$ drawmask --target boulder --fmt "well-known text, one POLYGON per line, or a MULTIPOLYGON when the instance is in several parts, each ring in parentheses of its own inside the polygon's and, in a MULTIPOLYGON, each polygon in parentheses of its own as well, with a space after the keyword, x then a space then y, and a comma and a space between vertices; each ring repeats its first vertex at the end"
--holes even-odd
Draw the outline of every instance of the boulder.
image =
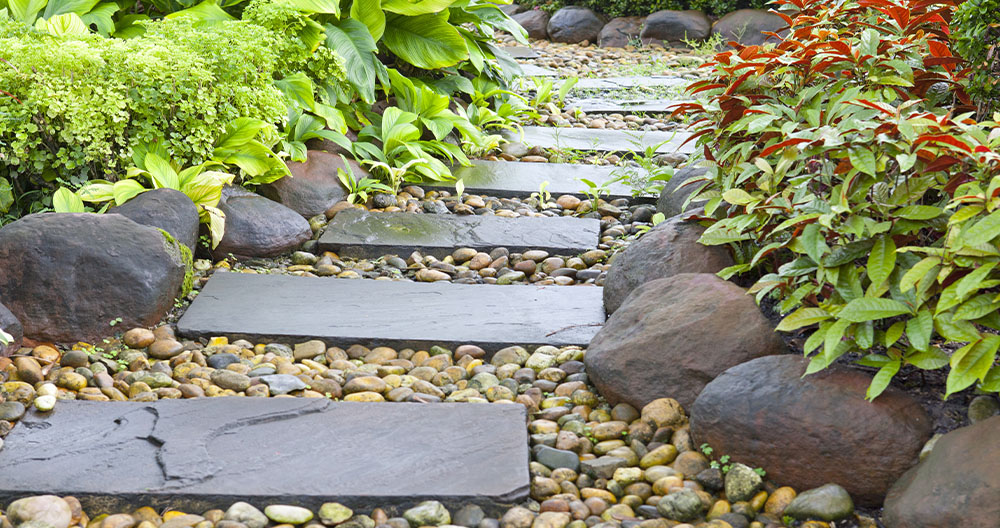
POLYGON ((711 21, 703 12, 696 10, 675 11, 671 10, 662 10, 648 16, 642 29, 640 36, 644 44, 657 43, 675 46, 682 46, 684 40, 698 41, 706 39, 710 34, 712 27, 711 21))
MULTIPOLYGON (((318 150, 308 151, 307 162, 288 162, 291 177, 284 177, 260 188, 260 193, 267 198, 280 203, 297 212, 306 219, 323 213, 337 202, 345 200, 349 193, 338 177, 338 170, 345 169, 344 158, 337 154, 318 150)), ((370 174, 348 155, 347 164, 353 172, 356 181, 370 174)))
POLYGON ((276 256, 294 250, 310 239, 312 233, 309 223, 297 212, 281 204, 246 190, 238 186, 227 185, 223 190, 219 206, 226 216, 224 235, 218 247, 213 250, 213 256, 219 259, 231 254, 238 258, 269 257, 276 256))
POLYGON ((831 482, 842 486, 859 505, 879 506, 891 484, 917 462, 920 450, 932 433, 932 421, 916 399, 892 386, 871 403, 864 398, 872 377, 866 372, 835 365, 818 373, 803 377, 810 360, 798 355, 782 355, 759 358, 729 369, 706 386, 691 408, 691 433, 695 446, 706 442, 714 449, 748 465, 765 468, 769 479, 800 490, 815 488, 831 482))
POLYGON ((519 24, 527 31, 529 38, 539 40, 548 39, 548 33, 547 27, 550 19, 549 14, 539 9, 532 9, 513 15, 512 19, 519 24))
POLYGON ((598 45, 603 48, 614 47, 622 48, 630 44, 630 42, 639 38, 646 17, 630 16, 632 17, 621 17, 610 20, 602 29, 598 38, 598 45))
POLYGON ((1000 519, 1000 444, 1000 415, 947 433, 938 440, 929 454, 921 463, 904 474, 891 488, 886 496, 883 519, 887 528, 910 528, 932 526, 951 526, 967 528, 994 528, 1000 519))
POLYGON ((140 224, 161 229, 171 234, 177 241, 194 250, 197 246, 200 221, 198 208, 186 194, 173 189, 161 188, 147 191, 138 195, 122 205, 110 208, 107 212, 125 216, 140 224))
POLYGON ((669 218, 684 213, 694 210, 700 210, 704 205, 706 201, 702 200, 693 201, 684 209, 685 200, 701 187, 704 183, 693 183, 689 185, 683 184, 691 178, 702 176, 708 171, 704 168, 685 167, 675 172, 674 176, 665 184, 657 203, 657 210, 669 218))
POLYGON ((623 402, 639 408, 658 398, 672 397, 687 409, 705 385, 728 368, 761 356, 784 353, 785 349, 783 342, 743 289, 712 274, 681 274, 648 282, 633 291, 591 342, 584 360, 588 376, 612 405, 623 402))
POLYGON ((526 8, 515 3, 505 5, 498 5, 497 7, 506 14, 510 16, 523 12, 526 8))
POLYGON ((580 43, 584 41, 595 43, 605 22, 600 16, 590 9, 576 6, 567 6, 557 11, 550 19, 547 26, 547 32, 551 41, 567 43, 580 43))
POLYGON ((721 246, 704 246, 697 241, 705 229, 696 223, 683 221, 678 215, 661 223, 646 233, 623 252, 614 257, 605 280, 603 293, 605 310, 610 314, 617 310, 634 289, 650 281, 686 273, 715 273, 735 263, 727 250, 721 246))
POLYGON ((142 225, 119 214, 52 213, 29 215, 0 229, 0 299, 23 324, 25 338, 62 343, 82 341, 96 343, 121 328, 148 327, 158 323, 170 309, 184 282, 189 269, 178 243, 169 241, 158 228, 142 225), (121 317, 115 326, 108 324, 121 317))
POLYGON ((10 356, 19 350, 23 336, 23 328, 20 322, 9 309, 0 303, 0 329, 13 337, 13 341, 6 345, 0 345, 0 357, 10 356))
POLYGON ((767 42, 779 42, 772 36, 763 35, 762 32, 773 32, 782 34, 787 32, 788 25, 779 15, 764 10, 754 9, 742 9, 728 13, 715 22, 712 27, 712 34, 721 34, 726 42, 735 41, 745 45, 761 45, 767 42))

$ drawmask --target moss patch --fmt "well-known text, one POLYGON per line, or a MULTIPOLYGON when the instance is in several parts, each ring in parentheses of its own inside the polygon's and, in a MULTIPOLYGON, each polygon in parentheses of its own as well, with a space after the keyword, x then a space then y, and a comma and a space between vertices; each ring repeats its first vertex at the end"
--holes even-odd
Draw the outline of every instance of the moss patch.
POLYGON ((193 268, 193 255, 191 249, 179 242, 168 232, 162 229, 158 229, 164 237, 164 249, 175 261, 184 265, 185 269, 184 279, 179 297, 186 297, 191 291, 193 287, 193 279, 194 275, 193 268))

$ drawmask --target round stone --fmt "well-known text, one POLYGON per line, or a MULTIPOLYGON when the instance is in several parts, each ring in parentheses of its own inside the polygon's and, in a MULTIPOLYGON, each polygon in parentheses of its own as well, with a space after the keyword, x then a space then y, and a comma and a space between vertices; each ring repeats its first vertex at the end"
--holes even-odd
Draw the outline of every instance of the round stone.
POLYGON ((212 383, 224 389, 229 389, 238 392, 245 391, 250 385, 251 381, 250 377, 230 370, 215 370, 210 376, 212 383))
POLYGON ((689 489, 682 489, 662 498, 656 506, 661 515, 668 519, 683 522, 691 521, 700 517, 705 507, 697 493, 689 489))
POLYGON ((42 495, 19 499, 11 503, 6 510, 8 520, 16 526, 29 522, 33 526, 56 528, 68 528, 72 521, 72 510, 68 503, 60 497, 52 495, 42 495))
POLYGON ((131 348, 141 349, 150 346, 156 339, 154 332, 144 328, 133 328, 124 334, 123 339, 126 345, 131 348))
POLYGON ((180 354, 183 350, 183 345, 175 340, 158 340, 149 345, 148 351, 151 358, 165 360, 170 359, 180 354))
POLYGON ((56 403, 56 397, 52 395, 43 395, 37 397, 34 401, 34 405, 37 410, 42 412, 46 412, 51 411, 54 407, 56 403))
POLYGON ((343 522, 347 520, 353 515, 353 511, 342 504, 336 503, 324 503, 319 510, 319 518, 322 523, 326 525, 335 525, 343 522))
POLYGON ((60 366, 76 368, 85 367, 89 366, 90 361, 90 357, 87 352, 80 350, 70 350, 65 353, 60 360, 60 366))
POLYGON ((410 523, 411 527, 416 528, 423 526, 440 526, 450 524, 451 518, 447 509, 439 501, 425 501, 412 508, 407 510, 403 513, 403 517, 410 523))
POLYGON ((0 403, 0 420, 9 421, 15 421, 20 419, 25 413, 25 405, 17 401, 8 401, 6 402, 0 403))
POLYGON ((301 507, 288 505, 270 505, 265 508, 264 513, 270 520, 279 523, 284 523, 296 525, 305 523, 313 519, 313 514, 310 510, 301 507))

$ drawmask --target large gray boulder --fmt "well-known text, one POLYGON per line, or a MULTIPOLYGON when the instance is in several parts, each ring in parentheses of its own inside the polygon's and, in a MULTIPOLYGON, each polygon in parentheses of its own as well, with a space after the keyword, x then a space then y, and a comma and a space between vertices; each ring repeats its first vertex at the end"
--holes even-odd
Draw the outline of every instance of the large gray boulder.
POLYGON ((236 186, 227 185, 223 190, 219 207, 226 215, 224 236, 218 246, 213 251, 214 258, 223 258, 231 254, 238 258, 271 257, 292 251, 311 238, 312 233, 309 223, 297 212, 281 204, 236 186))
POLYGON ((657 43, 674 46, 684 46, 684 40, 698 41, 706 39, 710 34, 712 26, 711 20, 701 11, 693 10, 680 11, 664 10, 652 14, 647 17, 640 36, 643 43, 657 43))
POLYGON ((683 221, 678 215, 661 223, 646 233, 623 252, 614 257, 606 278, 603 291, 605 308, 608 314, 615 312, 635 289, 650 281, 686 273, 715 273, 735 263, 729 253, 723 246, 704 246, 697 241, 705 229, 696 223, 683 221))
POLYGON ((321 214, 338 202, 345 200, 349 192, 338 178, 338 170, 347 171, 348 166, 358 180, 369 176, 368 172, 349 156, 345 167, 344 158, 337 154, 318 150, 312 150, 307 152, 307 162, 288 162, 291 177, 284 177, 260 188, 260 194, 272 200, 278 202, 308 218, 321 214))
POLYGON ((705 387, 691 409, 691 433, 696 446, 706 442, 714 449, 748 465, 766 468, 768 478, 799 490, 815 488, 828 483, 838 484, 847 490, 857 503, 866 506, 879 506, 886 492, 896 479, 916 463, 921 449, 932 433, 932 421, 916 399, 892 386, 870 403, 864 397, 872 378, 870 374, 838 365, 803 377, 810 360, 800 355, 783 355, 759 358, 728 369, 705 387))
POLYGON ((587 375, 612 405, 623 402, 639 408, 658 398, 672 397, 686 408, 692 404, 704 386, 728 368, 758 357, 784 353, 785 345, 757 307, 752 297, 746 295, 743 289, 712 274, 682 274, 648 282, 637 288, 611 316, 589 345, 585 360, 587 375))
POLYGON ((646 17, 630 16, 632 17, 621 17, 610 20, 602 29, 598 38, 598 45, 603 48, 614 47, 622 48, 627 46, 634 40, 638 40, 646 17))
POLYGON ((528 34, 529 38, 537 40, 548 39, 548 32, 547 27, 550 19, 549 14, 539 9, 532 9, 512 15, 513 20, 522 26, 528 34))
POLYGON ((138 195, 120 206, 110 208, 107 212, 125 216, 140 224, 158 228, 170 233, 177 241, 183 244, 193 251, 197 246, 200 221, 198 208, 187 195, 174 189, 161 188, 147 191, 138 195))
POLYGON ((701 187, 704 183, 692 183, 688 185, 684 185, 689 179, 704 175, 708 169, 693 167, 685 167, 675 172, 674 176, 665 184, 657 203, 658 211, 669 217, 695 210, 702 210, 706 200, 691 201, 685 209, 684 203, 691 195, 701 187))
POLYGON ((0 330, 2 330, 11 336, 13 340, 5 346, 0 343, 0 357, 10 356, 19 350, 23 336, 23 328, 20 322, 9 309, 0 303, 0 330))
POLYGON ((157 324, 170 309, 184 282, 189 269, 177 241, 170 242, 158 228, 141 225, 119 214, 51 213, 29 215, 0 229, 0 299, 22 323, 25 336, 35 340, 62 343, 82 341, 96 343, 121 328, 146 327, 157 324))
POLYGON ((787 33, 788 24, 779 16, 766 10, 752 9, 742 9, 728 13, 715 22, 712 27, 712 34, 721 34, 726 42, 735 41, 744 45, 761 45, 767 42, 779 42, 774 37, 762 34, 762 32, 772 32, 780 34, 787 33))
POLYGON ((600 16, 590 9, 576 6, 567 6, 557 11, 550 19, 547 26, 548 37, 554 42, 573 43, 580 43, 584 41, 595 43, 605 22, 600 16))
POLYGON ((920 528, 930 526, 942 526, 970 528, 995 528, 1000 522, 1000 421, 1000 415, 950 432, 936 441, 929 455, 921 463, 904 474, 891 488, 886 496, 883 520, 888 528, 920 528))

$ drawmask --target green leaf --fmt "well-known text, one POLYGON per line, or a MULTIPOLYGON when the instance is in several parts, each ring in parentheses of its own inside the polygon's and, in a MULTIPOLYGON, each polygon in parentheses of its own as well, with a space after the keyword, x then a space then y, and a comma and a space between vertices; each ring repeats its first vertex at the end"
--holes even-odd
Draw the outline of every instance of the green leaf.
POLYGON ((209 227, 209 231, 212 239, 212 248, 216 249, 223 238, 225 230, 225 213, 221 210, 212 206, 203 206, 201 214, 203 223, 207 223, 209 227))
POLYGON ((948 376, 946 384, 946 397, 970 386, 978 380, 984 379, 993 365, 997 350, 1000 346, 1000 336, 989 335, 978 341, 971 343, 960 349, 953 354, 950 362, 952 369, 948 376))
POLYGON ((834 353, 843 343, 842 339, 851 322, 845 319, 839 319, 830 326, 824 337, 824 346, 822 354, 828 356, 834 353))
POLYGON ((374 41, 378 41, 384 35, 386 21, 384 12, 382 9, 380 0, 354 0, 351 7, 350 14, 350 18, 359 21, 365 25, 374 41))
POLYGON ((229 21, 235 19, 227 13, 218 5, 217 0, 204 0, 204 1, 190 8, 179 11, 166 15, 164 18, 169 19, 175 19, 186 18, 201 22, 229 21))
POLYGON ((336 50, 344 60, 345 64, 350 65, 346 70, 348 81, 366 103, 371 104, 375 99, 376 67, 377 58, 375 54, 377 47, 368 27, 355 19, 345 19, 334 25, 327 25, 327 47, 336 50))
POLYGON ((469 58, 468 48, 462 35, 450 24, 444 16, 430 14, 410 17, 395 15, 388 16, 383 41, 388 49, 405 61, 417 67, 430 70, 443 68, 454 65, 469 58))
POLYGON ((270 125, 261 120, 247 117, 240 117, 227 124, 226 129, 222 136, 216 141, 215 150, 224 150, 237 149, 242 147, 254 139, 264 130, 270 125))
POLYGON ((60 187, 53 195, 53 209, 58 213, 82 213, 86 211, 85 205, 79 196, 64 187, 60 187))
POLYGON ((829 319, 831 315, 821 308, 809 307, 803 307, 783 318, 775 330, 787 332, 829 319))
POLYGON ((382 0, 382 9, 389 12, 404 15, 414 16, 435 13, 437 13, 449 7, 457 1, 455 0, 382 0))
POLYGON ((804 228, 799 238, 807 255, 815 262, 820 262, 824 254, 830 250, 821 231, 819 223, 811 223, 804 228))
POLYGON ((125 179, 117 182, 112 186, 111 191, 116 205, 122 205, 131 199, 147 190, 141 183, 133 179, 125 179))
POLYGON ((1000 309, 1000 302, 995 301, 996 294, 992 293, 983 293, 963 303, 957 308, 952 320, 957 321, 978 319, 1000 309))
POLYGON ((339 17, 340 13, 340 6, 338 0, 282 0, 287 4, 303 13, 310 14, 331 14, 339 17))
POLYGON ((913 220, 926 220, 935 218, 943 214, 943 210, 939 207, 922 205, 913 205, 902 207, 894 211, 894 215, 901 218, 913 220))
POLYGON ((964 243, 970 246, 974 246, 987 243, 1000 235, 1000 209, 998 209, 986 217, 980 220, 966 230, 962 236, 964 243))
POLYGON ((934 318, 929 309, 925 308, 921 308, 914 317, 906 321, 906 333, 910 343, 914 348, 920 351, 924 351, 928 350, 930 339, 933 329, 934 318))
POLYGON ((28 25, 33 24, 39 13, 47 5, 47 0, 7 0, 7 6, 11 15, 14 19, 28 25))
POLYGON ((41 18, 48 19, 54 16, 62 14, 74 13, 81 16, 91 11, 97 4, 99 0, 49 0, 43 13, 41 18))
POLYGON ((935 370, 943 367, 949 363, 949 357, 943 351, 937 348, 931 348, 926 351, 921 352, 917 352, 906 357, 906 362, 914 366, 923 370, 935 370))
POLYGON ((168 162, 153 152, 146 153, 144 161, 147 173, 149 173, 155 188, 165 188, 179 190, 180 185, 178 175, 168 162))
POLYGON ((43 31, 55 36, 85 35, 89 33, 89 30, 79 15, 72 13, 67 13, 56 15, 46 20, 41 18, 36 21, 35 28, 40 31, 43 31))
POLYGON ((886 330, 884 337, 883 346, 888 347, 896 343, 901 338, 906 324, 902 321, 897 321, 886 330))
POLYGON ((105 2, 98 5, 87 13, 81 14, 81 18, 86 26, 95 25, 99 34, 107 36, 114 32, 116 28, 113 16, 121 9, 115 2, 105 2))
POLYGON ((849 158, 854 168, 864 173, 875 177, 877 173, 877 167, 875 154, 871 150, 864 148, 854 148, 849 151, 849 158))
POLYGON ((867 267, 867 271, 870 279, 873 284, 880 285, 889 277, 895 267, 896 257, 896 247, 892 239, 886 235, 877 239, 868 258, 867 267))
POLYGON ((881 367, 874 377, 866 393, 866 399, 871 401, 878 397, 889 385, 892 379, 899 370, 902 363, 898 358, 881 367))
POLYGON ((188 180, 182 190, 194 203, 200 207, 215 207, 219 202, 224 185, 233 181, 235 176, 231 174, 217 171, 207 171, 196 174, 188 180))
POLYGON ((881 319, 906 314, 911 312, 910 308, 901 302, 892 299, 882 298, 860 298, 850 301, 837 315, 838 318, 852 322, 862 322, 881 319))
POLYGON ((902 292, 906 292, 913 288, 922 279, 935 270, 941 261, 940 257, 926 257, 917 263, 904 274, 900 281, 899 287, 902 292))
POLYGON ((1000 366, 994 366, 989 371, 980 386, 980 389, 986 392, 1000 392, 1000 366))
POLYGON ((722 193, 723 199, 730 204, 739 205, 746 205, 755 201, 755 198, 745 191, 739 188, 731 188, 722 193))
POLYGON ((0 177, 0 213, 6 213, 14 203, 13 188, 9 180, 4 177, 0 177))
POLYGON ((888 76, 880 76, 878 79, 878 83, 882 85, 912 87, 913 83, 899 76, 892 75, 888 76))

